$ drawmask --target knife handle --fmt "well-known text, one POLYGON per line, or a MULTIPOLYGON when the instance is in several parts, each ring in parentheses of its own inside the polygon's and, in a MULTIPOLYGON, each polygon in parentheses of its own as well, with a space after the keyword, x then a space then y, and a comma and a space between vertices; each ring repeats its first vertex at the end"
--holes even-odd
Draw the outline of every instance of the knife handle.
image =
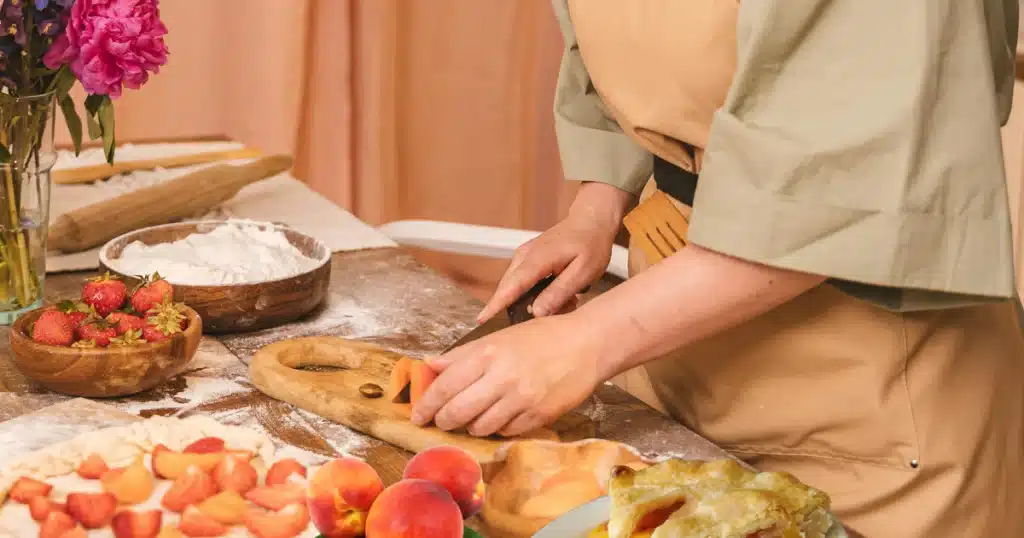
POLYGON ((541 293, 555 280, 556 276, 552 275, 539 281, 529 290, 507 308, 506 312, 512 325, 527 321, 535 317, 529 312, 529 308, 541 293))

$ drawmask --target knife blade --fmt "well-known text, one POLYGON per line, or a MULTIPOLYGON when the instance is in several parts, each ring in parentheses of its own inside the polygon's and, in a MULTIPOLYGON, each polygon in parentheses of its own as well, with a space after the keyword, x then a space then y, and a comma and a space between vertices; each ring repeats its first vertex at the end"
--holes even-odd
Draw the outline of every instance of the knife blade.
POLYGON ((475 328, 444 350, 444 353, 485 336, 519 323, 530 320, 534 317, 530 312, 530 306, 536 299, 554 280, 556 276, 552 275, 541 280, 508 307, 504 313, 500 313, 475 328))

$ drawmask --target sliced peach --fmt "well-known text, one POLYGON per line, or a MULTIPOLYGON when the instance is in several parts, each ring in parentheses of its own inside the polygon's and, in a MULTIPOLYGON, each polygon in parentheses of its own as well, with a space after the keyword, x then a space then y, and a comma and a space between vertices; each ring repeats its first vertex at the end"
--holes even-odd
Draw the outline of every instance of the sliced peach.
POLYGON ((15 501, 23 504, 27 504, 35 497, 40 496, 47 497, 52 489, 51 485, 29 477, 20 477, 15 481, 10 490, 9 497, 15 501))
POLYGON ((155 538, 161 531, 162 518, 163 514, 160 510, 137 511, 125 510, 116 514, 111 522, 111 527, 115 538, 155 538))
POLYGON ((195 466, 207 473, 211 473, 225 456, 224 452, 214 453, 181 453, 173 451, 162 445, 157 445, 152 452, 152 465, 154 473, 158 478, 175 479, 182 475, 190 466, 195 466))
POLYGON ((461 538, 463 534, 463 520, 461 511, 448 492, 442 487, 430 481, 418 479, 405 479, 384 490, 371 507, 366 521, 365 536, 373 538, 429 537, 434 538, 461 538))
POLYGON ((245 499, 238 492, 227 490, 211 497, 201 502, 197 507, 202 513, 225 525, 236 525, 244 522, 246 513, 249 508, 245 499))
POLYGON ((184 536, 178 528, 174 526, 164 526, 160 531, 156 538, 185 538, 184 536))
POLYGON ((291 482, 284 483, 273 486, 257 487, 249 491, 244 495, 246 499, 256 505, 263 508, 276 511, 281 509, 290 504, 301 504, 306 502, 306 493, 303 485, 291 482))
POLYGON ((190 505, 198 504, 217 493, 217 487, 212 477, 196 466, 190 466, 185 472, 174 481, 163 497, 161 503, 163 507, 172 512, 181 512, 190 505))
POLYGON ((188 537, 195 538, 218 537, 227 533, 228 528, 214 519, 202 513, 195 506, 189 506, 184 511, 178 526, 181 533, 188 537))
POLYGON ((362 460, 349 457, 334 459, 318 469, 310 479, 307 502, 312 520, 320 532, 330 538, 358 536, 363 532, 366 514, 377 497, 384 488, 381 479, 374 469, 362 460))
POLYGON ((406 357, 402 357, 395 362, 390 375, 388 388, 386 392, 386 396, 388 400, 394 403, 408 403, 408 392, 411 376, 411 367, 412 359, 406 357))
POLYGON ((224 452, 226 448, 224 440, 216 437, 205 437, 193 442, 184 449, 183 453, 217 453, 224 452))
POLYGON ((36 496, 30 500, 29 505, 30 514, 33 520, 40 522, 45 521, 50 513, 55 511, 67 513, 65 504, 55 502, 43 496, 36 496))
POLYGON ((410 373, 410 403, 415 406, 430 385, 437 378, 437 373, 425 362, 421 360, 417 360, 412 362, 410 373))
POLYGON ((82 478, 89 479, 98 479, 104 475, 109 469, 107 464, 99 454, 93 453, 81 462, 75 472, 82 478))
POLYGON ((119 503, 131 505, 142 503, 148 499, 152 493, 155 486, 153 476, 140 457, 136 462, 122 470, 109 471, 101 477, 101 483, 104 490, 113 494, 117 499, 119 503))
POLYGON ((292 504, 277 512, 268 512, 258 509, 251 509, 245 517, 245 524, 250 533, 258 538, 293 538, 305 530, 309 524, 310 518, 307 506, 300 504, 292 504))
POLYGON ((63 512, 55 512, 50 513, 42 523, 40 529, 40 538, 58 538, 66 532, 75 528, 77 524, 71 516, 63 512))
POLYGON ((76 521, 87 529, 98 529, 108 525, 115 514, 118 502, 116 497, 110 493, 69 493, 66 500, 68 514, 76 521))
POLYGON ((265 482, 266 486, 271 486, 286 483, 291 475, 297 475, 303 478, 307 477, 307 469, 295 459, 289 458, 275 462, 269 469, 266 475, 265 482))
POLYGON ((229 454, 222 459, 213 472, 213 477, 220 490, 228 490, 243 494, 253 488, 258 484, 258 473, 248 460, 229 454))

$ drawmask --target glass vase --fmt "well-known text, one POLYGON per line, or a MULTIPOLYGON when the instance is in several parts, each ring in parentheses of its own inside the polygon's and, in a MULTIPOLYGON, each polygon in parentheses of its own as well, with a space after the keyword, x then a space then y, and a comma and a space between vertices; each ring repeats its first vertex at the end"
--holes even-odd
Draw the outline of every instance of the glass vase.
POLYGON ((10 324, 23 313, 41 305, 44 290, 46 241, 50 205, 51 171, 57 157, 54 145, 54 124, 55 100, 52 94, 14 97, 8 94, 0 94, 0 202, 0 324, 10 324))

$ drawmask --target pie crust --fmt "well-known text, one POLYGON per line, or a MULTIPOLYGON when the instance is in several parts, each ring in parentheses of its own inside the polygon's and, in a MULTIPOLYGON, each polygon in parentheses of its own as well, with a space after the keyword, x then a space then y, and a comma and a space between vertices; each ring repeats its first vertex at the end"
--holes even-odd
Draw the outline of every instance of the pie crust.
POLYGON ((40 450, 16 457, 11 461, 0 463, 0 507, 2 507, 10 488, 19 477, 26 476, 43 481, 47 479, 71 474, 92 453, 98 454, 112 467, 127 465, 140 456, 152 451, 156 445, 162 444, 172 450, 181 451, 189 444, 203 437, 219 437, 233 449, 251 451, 265 466, 274 461, 274 446, 269 437, 247 428, 222 424, 208 417, 197 415, 182 419, 157 416, 128 425, 103 429, 81 434, 67 441, 54 444, 40 450))
POLYGON ((830 499, 826 494, 804 484, 788 473, 751 471, 732 459, 706 462, 671 459, 638 471, 628 467, 616 467, 609 485, 612 506, 608 527, 608 538, 632 538, 646 515, 659 510, 668 511, 667 518, 653 529, 652 538, 790 538, 824 538, 832 523, 829 513, 830 499))

